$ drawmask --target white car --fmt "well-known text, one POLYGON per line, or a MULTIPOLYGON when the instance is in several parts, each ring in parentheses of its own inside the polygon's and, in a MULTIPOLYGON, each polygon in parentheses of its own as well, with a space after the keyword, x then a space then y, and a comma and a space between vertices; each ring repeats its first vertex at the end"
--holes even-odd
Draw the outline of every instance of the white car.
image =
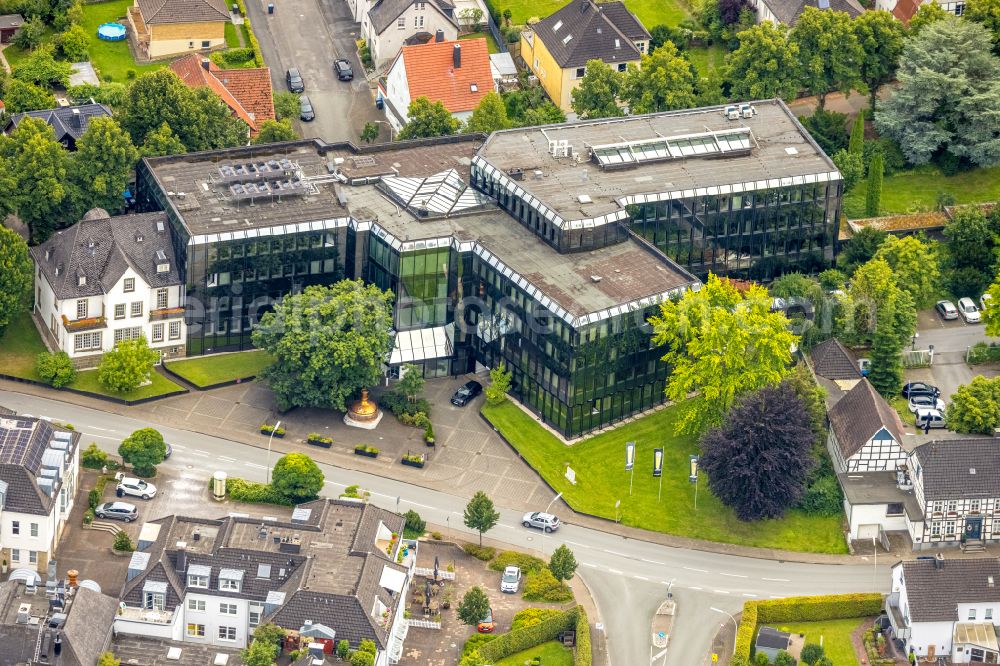
POLYGON ((992 301, 992 296, 988 293, 984 293, 980 299, 980 310, 984 311, 991 305, 992 301))
POLYGON ((960 314, 967 323, 979 323, 981 319, 981 315, 979 310, 971 298, 963 297, 959 301, 957 306, 960 314))
POLYGON ((501 578, 500 587, 500 591, 504 593, 517 593, 521 582, 521 570, 516 566, 507 566, 504 570, 501 578))
POLYGON ((945 403, 942 399, 933 397, 928 395, 912 395, 908 401, 908 408, 910 412, 915 414, 919 409, 936 410, 943 413, 945 409, 945 403))
POLYGON ((915 413, 916 426, 922 429, 929 422, 929 428, 945 428, 946 424, 944 414, 940 411, 936 409, 930 409, 918 408, 915 413))
POLYGON ((157 490, 155 486, 141 479, 133 477, 127 477, 119 473, 116 477, 118 481, 116 489, 116 494, 120 497, 128 495, 142 498, 147 500, 155 497, 157 490))
POLYGON ((545 532, 552 532, 558 529, 560 525, 559 518, 552 514, 541 512, 530 512, 525 514, 522 519, 522 525, 529 528, 533 527, 541 529, 545 532))

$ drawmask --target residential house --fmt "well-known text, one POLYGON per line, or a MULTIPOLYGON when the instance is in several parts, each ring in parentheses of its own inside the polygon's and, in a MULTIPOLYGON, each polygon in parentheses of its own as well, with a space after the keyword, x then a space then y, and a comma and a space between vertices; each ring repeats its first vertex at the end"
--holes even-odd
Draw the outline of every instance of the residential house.
POLYGON ((864 7, 856 0, 749 0, 756 12, 758 22, 768 21, 790 25, 794 25, 806 7, 812 7, 823 10, 845 12, 853 18, 865 11, 864 7))
POLYGON ((0 583, 0 664, 35 666, 96 666, 101 654, 109 648, 113 621, 118 605, 117 600, 102 593, 93 581, 81 581, 78 586, 72 578, 67 581, 56 581, 54 567, 50 567, 49 589, 21 579, 13 579, 0 583))
POLYGON ((376 666, 399 661, 407 628, 403 613, 416 559, 416 542, 402 542, 404 517, 368 504, 345 500, 317 500, 297 507, 288 519, 257 519, 232 515, 218 519, 171 516, 146 523, 142 528, 121 595, 122 609, 115 621, 116 633, 235 648, 246 646, 256 625, 272 622, 290 632, 283 648, 288 651, 310 643, 321 643, 325 653, 332 653, 337 642, 345 639, 354 650, 366 638, 377 645, 376 666))
POLYGON ((370 50, 375 67, 382 68, 395 58, 403 46, 428 43, 440 32, 445 40, 452 41, 458 38, 458 21, 453 4, 448 0, 378 0, 362 18, 362 33, 370 50))
POLYGON ((573 0, 569 4, 533 25, 527 26, 521 37, 520 54, 554 103, 565 111, 571 111, 571 93, 580 83, 585 74, 587 61, 600 60, 620 72, 624 72, 629 64, 639 65, 643 54, 647 53, 650 34, 634 14, 619 1, 597 3, 592 0, 573 0))
POLYGON ((91 364, 120 341, 145 337, 150 346, 166 356, 183 355, 185 350, 184 291, 164 213, 154 213, 111 217, 102 209, 92 209, 76 225, 57 232, 48 241, 30 249, 35 265, 34 313, 50 347, 64 351, 83 365, 91 364))
POLYGON ((846 391, 852 389, 862 378, 858 361, 852 352, 845 347, 837 338, 831 338, 816 345, 809 353, 809 359, 816 375, 834 383, 839 390, 846 391))
POLYGON ((828 411, 829 424, 828 447, 836 472, 844 473, 896 471, 900 466, 904 466, 908 456, 901 446, 903 440, 904 428, 897 412, 874 388, 867 379, 862 379, 828 411))
POLYGON ((767 654, 769 661, 774 661, 779 651, 787 651, 790 644, 790 634, 767 626, 763 626, 759 629, 754 646, 755 653, 760 654, 767 654))
POLYGON ((914 655, 922 662, 933 663, 939 658, 950 659, 950 663, 998 663, 999 651, 995 623, 1000 617, 1000 562, 995 558, 946 560, 939 554, 933 558, 921 558, 914 561, 899 562, 892 567, 891 592, 885 601, 893 636, 903 642, 905 653, 914 655))
POLYGON ((272 87, 269 68, 247 68, 223 70, 201 54, 190 54, 171 62, 170 69, 190 88, 209 87, 232 110, 233 114, 248 126, 251 137, 256 136, 263 121, 275 119, 272 87))
POLYGON ((151 60, 160 59, 195 50, 209 50, 225 46, 225 24, 231 20, 225 0, 135 0, 135 4, 129 8, 127 15, 130 38, 141 56, 151 60))
POLYGON ((85 132, 91 118, 100 117, 111 117, 111 111, 106 105, 95 103, 63 107, 12 114, 5 123, 4 133, 9 135, 24 119, 29 117, 39 119, 52 126, 57 140, 68 150, 76 150, 76 144, 85 132))
POLYGON ((411 101, 424 96, 432 102, 440 102, 458 121, 467 121, 484 96, 495 89, 486 39, 480 38, 460 41, 436 41, 416 46, 404 46, 389 68, 383 90, 386 118, 397 132, 409 121, 408 110, 411 101))
POLYGON ((51 559, 73 507, 79 480, 79 434, 40 418, 18 415, 4 409, 0 419, 0 557, 11 569, 43 570, 51 559))
POLYGON ((966 3, 965 0, 876 0, 874 9, 889 11, 900 21, 907 24, 916 13, 921 5, 936 2, 945 12, 959 16, 963 16, 966 3))
POLYGON ((23 17, 19 14, 11 14, 7 15, 0 15, 0 44, 4 44, 11 43, 24 22, 23 17))

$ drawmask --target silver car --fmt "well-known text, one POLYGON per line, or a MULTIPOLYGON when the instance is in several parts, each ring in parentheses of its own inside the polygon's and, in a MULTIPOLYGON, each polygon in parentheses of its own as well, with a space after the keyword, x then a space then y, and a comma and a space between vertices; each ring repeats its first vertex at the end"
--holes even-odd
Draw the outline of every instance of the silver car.
POLYGON ((98 505, 95 509, 95 516, 100 519, 112 519, 121 520, 128 523, 138 518, 137 506, 129 503, 116 501, 117 502, 109 502, 98 505))
POLYGON ((936 410, 943 413, 945 409, 945 403, 942 399, 927 395, 912 395, 908 401, 908 407, 910 412, 916 414, 919 409, 936 410))
POLYGON ((524 515, 522 519, 522 525, 525 527, 532 527, 542 529, 546 532, 552 532, 558 529, 560 525, 559 519, 554 515, 542 512, 529 512, 524 515))

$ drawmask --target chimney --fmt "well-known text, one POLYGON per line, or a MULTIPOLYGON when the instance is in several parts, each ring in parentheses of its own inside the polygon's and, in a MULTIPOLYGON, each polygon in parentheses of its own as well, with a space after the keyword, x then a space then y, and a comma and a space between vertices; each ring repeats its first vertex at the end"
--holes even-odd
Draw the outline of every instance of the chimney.
POLYGON ((203 58, 201 61, 201 67, 207 71, 210 71, 210 61, 208 58, 203 58))
POLYGON ((178 541, 176 545, 177 549, 176 566, 176 571, 183 574, 186 570, 186 542, 178 541))
POLYGON ((455 69, 459 69, 461 66, 461 48, 460 44, 455 44, 453 48, 453 64, 455 69))
POLYGON ((944 565, 944 559, 943 554, 939 552, 935 556, 934 563, 935 569, 939 570, 943 569, 944 565))
POLYGON ((435 42, 439 43, 444 41, 444 34, 443 30, 439 29, 438 29, 435 34, 435 42))
POLYGON ((78 570, 74 569, 67 570, 68 584, 72 588, 78 587, 78 570))
POLYGON ((73 115, 72 124, 73 122, 74 127, 78 128, 82 128, 82 118, 79 109, 75 108, 72 109, 73 115))

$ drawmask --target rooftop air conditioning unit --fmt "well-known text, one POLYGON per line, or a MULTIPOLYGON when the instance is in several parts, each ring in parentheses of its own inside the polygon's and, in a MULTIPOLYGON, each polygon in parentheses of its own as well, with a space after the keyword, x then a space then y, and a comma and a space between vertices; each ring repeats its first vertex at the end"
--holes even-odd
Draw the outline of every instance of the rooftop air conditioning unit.
POLYGON ((737 106, 731 105, 725 106, 724 115, 728 120, 738 120, 740 116, 740 112, 737 106))
POLYGON ((740 104, 740 111, 743 119, 749 119, 753 117, 756 113, 756 109, 748 103, 740 104))

